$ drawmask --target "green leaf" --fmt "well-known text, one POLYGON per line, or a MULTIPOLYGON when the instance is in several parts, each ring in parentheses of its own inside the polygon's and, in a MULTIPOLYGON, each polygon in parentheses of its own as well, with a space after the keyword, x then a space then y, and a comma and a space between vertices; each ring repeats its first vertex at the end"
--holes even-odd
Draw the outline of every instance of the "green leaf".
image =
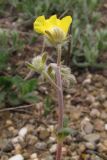
POLYGON ((0 79, 0 88, 5 89, 3 90, 7 90, 10 89, 12 85, 11 78, 12 77, 5 76, 1 76, 0 79))
POLYGON ((33 91, 37 88, 37 80, 36 79, 32 79, 30 80, 24 81, 23 85, 20 87, 22 87, 21 90, 22 95, 24 95, 33 91))
POLYGON ((44 104, 44 112, 45 110, 44 115, 46 116, 51 112, 53 108, 52 101, 51 97, 49 96, 48 95, 45 99, 44 104))
POLYGON ((6 92, 4 91, 3 90, 0 94, 0 103, 1 103, 5 100, 6 92))
POLYGON ((20 99, 16 93, 11 91, 11 93, 9 93, 7 97, 7 101, 10 105, 15 106, 20 105, 22 102, 21 97, 20 99))
POLYGON ((25 95, 23 97, 22 95, 22 100, 25 100, 23 101, 33 103, 37 102, 38 98, 37 100, 36 94, 35 96, 33 93, 29 93, 25 95))
POLYGON ((57 131, 57 137, 59 141, 64 141, 65 138, 70 135, 73 136, 77 134, 77 131, 73 130, 75 129, 67 128, 63 128, 57 131))

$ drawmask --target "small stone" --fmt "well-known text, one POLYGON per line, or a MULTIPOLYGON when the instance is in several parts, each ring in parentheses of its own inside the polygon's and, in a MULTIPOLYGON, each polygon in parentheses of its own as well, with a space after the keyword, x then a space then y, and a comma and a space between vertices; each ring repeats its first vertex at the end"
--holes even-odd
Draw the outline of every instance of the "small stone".
POLYGON ((100 135, 96 133, 90 133, 92 134, 88 134, 83 137, 86 141, 94 143, 99 141, 100 139, 100 135))
POLYGON ((104 120, 106 120, 107 118, 107 113, 104 111, 102 111, 101 115, 101 119, 104 120))
POLYGON ((53 144, 49 150, 51 154, 52 152, 52 154, 56 152, 57 148, 57 144, 54 144, 54 146, 53 144))
POLYGON ((11 139, 13 140, 11 140, 13 144, 20 142, 19 141, 19 137, 18 136, 13 138, 11 139))
POLYGON ((56 142, 56 138, 54 137, 49 137, 48 144, 52 144, 56 142))
POLYGON ((24 157, 22 155, 18 154, 14 156, 13 155, 10 159, 9 157, 9 160, 24 160, 24 157))
POLYGON ((79 151, 80 153, 85 151, 86 148, 84 144, 79 144, 79 151))
POLYGON ((41 140, 46 140, 50 135, 49 131, 47 129, 43 128, 41 128, 38 132, 38 136, 40 139, 41 140))
POLYGON ((106 109, 107 107, 107 99, 106 101, 104 101, 103 105, 106 109))
POLYGON ((38 139, 38 137, 30 134, 29 133, 26 137, 26 141, 28 142, 28 145, 35 145, 37 143, 38 139))
POLYGON ((54 125, 49 125, 48 129, 47 127, 48 132, 53 133, 55 129, 54 125))
POLYGON ((105 129, 107 132, 107 124, 105 124, 105 129))
POLYGON ((66 95, 65 99, 66 97, 66 101, 67 100, 71 99, 71 95, 69 94, 67 95, 66 95))
POLYGON ((94 122, 94 126, 97 131, 104 131, 104 121, 100 119, 95 119, 94 122))
POLYGON ((98 109, 92 109, 90 113, 90 116, 93 118, 95 118, 98 117, 96 118, 100 117, 100 113, 98 109))
POLYGON ((101 105, 99 101, 94 101, 96 102, 92 103, 91 108, 95 108, 93 107, 98 108, 101 106, 101 105))
POLYGON ((84 132, 87 134, 89 134, 93 132, 94 126, 89 122, 88 121, 84 127, 84 132))
POLYGON ((81 109, 77 108, 73 108, 71 114, 70 112, 70 117, 73 121, 81 119, 80 118, 82 113, 81 109))
POLYGON ((90 123, 90 119, 87 117, 85 117, 81 122, 81 129, 83 133, 83 134, 87 134, 92 133, 92 132, 94 128, 92 124, 90 123))
POLYGON ((1 155, 1 160, 9 160, 8 156, 4 155, 2 157, 1 155))
POLYGON ((37 155, 38 154, 34 153, 29 157, 33 160, 38 157, 37 156, 37 155))
POLYGON ((107 154, 107 146, 103 145, 105 144, 100 143, 97 145, 99 152, 106 152, 107 154))
POLYGON ((67 147, 62 147, 62 155, 65 156, 67 155, 67 147))
POLYGON ((20 129, 18 134, 19 136, 20 137, 25 138, 26 135, 28 131, 27 127, 24 127, 20 129))
POLYGON ((91 80, 92 79, 88 78, 84 80, 82 84, 84 86, 91 84, 91 80))
POLYGON ((47 144, 44 142, 39 142, 37 143, 36 143, 35 147, 37 148, 35 149, 41 150, 45 150, 47 148, 47 144))
POLYGON ((86 97, 86 101, 90 103, 95 103, 95 97, 93 95, 89 95, 86 97))
POLYGON ((47 155, 45 159, 40 159, 43 160, 54 160, 52 156, 50 155, 48 155, 48 157, 47 155))
POLYGON ((14 146, 15 150, 16 155, 17 154, 21 153, 22 148, 20 144, 17 144, 14 146))
POLYGON ((105 139, 103 143, 106 148, 107 148, 107 138, 106 141, 105 139))
POLYGON ((33 132, 34 130, 34 125, 30 124, 29 124, 26 126, 29 133, 33 132))
POLYGON ((96 147, 95 143, 94 143, 89 142, 85 143, 86 148, 91 150, 95 150, 96 148, 96 147))
POLYGON ((13 133, 15 129, 13 126, 9 126, 11 127, 8 127, 8 130, 13 133))
POLYGON ((13 122, 10 120, 6 120, 6 123, 7 127, 13 125, 13 122))

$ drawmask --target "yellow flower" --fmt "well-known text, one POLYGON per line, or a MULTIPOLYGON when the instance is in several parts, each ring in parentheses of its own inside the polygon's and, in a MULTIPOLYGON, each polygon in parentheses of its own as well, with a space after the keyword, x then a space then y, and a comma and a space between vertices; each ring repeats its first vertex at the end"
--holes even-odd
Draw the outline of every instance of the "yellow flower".
POLYGON ((48 20, 47 18, 46 20, 44 16, 40 16, 35 20, 34 25, 34 30, 37 32, 42 34, 46 36, 51 43, 55 45, 58 44, 62 43, 65 39, 66 39, 69 27, 72 22, 72 18, 71 16, 67 16, 61 19, 58 19, 56 15, 51 16, 48 20))

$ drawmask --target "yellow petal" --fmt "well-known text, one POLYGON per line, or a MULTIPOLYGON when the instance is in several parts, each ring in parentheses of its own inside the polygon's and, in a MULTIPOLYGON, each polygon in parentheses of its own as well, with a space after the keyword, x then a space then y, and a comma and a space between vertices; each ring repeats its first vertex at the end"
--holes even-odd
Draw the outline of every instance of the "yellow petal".
POLYGON ((39 33, 44 34, 45 34, 45 30, 48 30, 50 27, 50 23, 47 22, 44 16, 40 16, 35 20, 34 25, 34 30, 39 33))
POLYGON ((47 21, 54 26, 57 26, 57 20, 58 20, 56 15, 54 15, 50 17, 47 21))
POLYGON ((72 23, 72 17, 71 16, 67 16, 63 18, 62 18, 59 24, 59 27, 63 30, 66 35, 67 35, 68 31, 69 28, 71 23, 72 23))

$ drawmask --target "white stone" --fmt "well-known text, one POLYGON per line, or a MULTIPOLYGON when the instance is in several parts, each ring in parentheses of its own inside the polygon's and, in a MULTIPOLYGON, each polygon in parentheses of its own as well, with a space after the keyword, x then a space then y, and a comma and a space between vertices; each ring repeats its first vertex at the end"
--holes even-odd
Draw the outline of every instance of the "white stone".
POLYGON ((105 124, 105 129, 107 132, 107 124, 105 124))
POLYGON ((37 159, 37 155, 38 154, 34 153, 30 156, 32 160, 37 159))
POLYGON ((10 160, 24 160, 24 157, 22 155, 18 154, 10 158, 8 159, 10 160))
POLYGON ((57 149, 57 144, 56 144, 52 145, 52 147, 50 148, 50 152, 53 153, 55 153, 57 149))
POLYGON ((20 138, 21 136, 23 139, 26 135, 28 131, 28 128, 26 127, 22 127, 24 128, 21 128, 18 134, 20 138))

